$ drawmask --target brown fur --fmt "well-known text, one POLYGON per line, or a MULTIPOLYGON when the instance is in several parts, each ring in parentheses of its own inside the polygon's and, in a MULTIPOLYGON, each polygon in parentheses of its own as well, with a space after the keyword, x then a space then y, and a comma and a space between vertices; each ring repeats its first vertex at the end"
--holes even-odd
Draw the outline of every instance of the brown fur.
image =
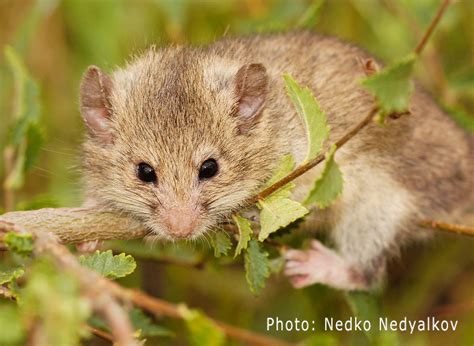
MULTIPOLYGON (((141 220, 159 235, 169 237, 160 220, 162 210, 185 203, 193 205, 201 212, 194 236, 199 236, 240 208, 246 199, 258 192, 282 155, 289 152, 300 162, 306 153, 306 142, 303 125, 285 93, 282 74, 290 73, 299 83, 310 87, 326 113, 331 127, 331 141, 337 139, 369 112, 374 105, 372 96, 361 87, 360 80, 366 75, 360 61, 370 58, 363 50, 333 38, 304 32, 221 40, 207 47, 199 48, 176 47, 150 50, 112 75, 112 91, 108 96, 113 143, 104 143, 91 134, 84 145, 85 181, 88 195, 100 204, 129 214, 141 220), (258 76, 251 84, 260 98, 259 84, 265 91, 265 109, 242 129, 242 119, 233 116, 239 96, 239 82, 235 80, 242 66, 256 63, 265 66, 268 82, 258 76), (219 175, 202 183, 197 180, 199 165, 211 156, 220 164, 219 175), (142 161, 150 164, 157 171, 158 181, 156 185, 144 184, 136 178, 135 166, 142 161)), ((345 175, 345 193, 334 206, 323 212, 316 212, 308 227, 315 222, 324 222, 334 229, 334 240, 337 247, 349 261, 370 271, 379 265, 381 256, 396 249, 401 240, 413 237, 418 230, 412 222, 419 218, 439 218, 472 201, 473 162, 468 137, 417 87, 410 106, 411 114, 392 121, 385 128, 372 123, 335 155, 345 175), (394 229, 388 230, 385 222, 394 229)), ((302 199, 318 173, 319 168, 298 179, 295 198, 302 199)))

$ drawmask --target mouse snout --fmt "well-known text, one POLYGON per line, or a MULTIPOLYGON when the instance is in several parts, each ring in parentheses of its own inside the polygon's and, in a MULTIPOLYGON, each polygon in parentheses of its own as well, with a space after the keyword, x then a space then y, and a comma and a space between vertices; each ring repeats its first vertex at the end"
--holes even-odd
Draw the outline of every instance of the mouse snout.
POLYGON ((167 210, 163 215, 163 221, 166 226, 168 231, 170 235, 176 238, 186 238, 191 235, 197 224, 199 213, 196 208, 186 207, 174 207, 167 210))

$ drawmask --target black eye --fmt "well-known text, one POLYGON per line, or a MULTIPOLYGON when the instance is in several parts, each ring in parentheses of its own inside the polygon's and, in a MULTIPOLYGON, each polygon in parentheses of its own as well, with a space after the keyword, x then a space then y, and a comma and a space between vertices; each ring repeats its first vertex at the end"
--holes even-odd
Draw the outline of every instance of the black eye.
POLYGON ((147 164, 142 162, 143 163, 138 164, 137 169, 137 177, 144 182, 156 182, 157 179, 156 174, 154 170, 151 166, 147 164))
POLYGON ((218 170, 218 166, 217 162, 213 159, 209 159, 205 161, 204 161, 201 166, 199 172, 199 178, 200 180, 207 179, 211 178, 217 174, 218 170))

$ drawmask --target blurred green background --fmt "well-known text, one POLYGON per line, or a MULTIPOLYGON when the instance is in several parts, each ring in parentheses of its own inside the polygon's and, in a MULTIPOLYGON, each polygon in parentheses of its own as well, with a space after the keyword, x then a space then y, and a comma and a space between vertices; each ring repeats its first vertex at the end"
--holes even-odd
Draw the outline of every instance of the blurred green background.
MULTIPOLYGON (((15 193, 15 209, 27 209, 51 206, 78 206, 82 201, 78 155, 84 129, 78 110, 78 87, 82 73, 88 65, 94 64, 110 71, 153 43, 159 46, 171 43, 206 44, 225 35, 244 34, 305 28, 337 36, 358 44, 386 62, 390 62, 410 52, 435 13, 440 0, 330 0, 326 1, 286 0, 139 0, 135 1, 89 0, 42 1, 0 0, 0 143, 0 149, 6 146, 8 126, 14 106, 12 78, 4 60, 3 51, 7 44, 13 46, 25 61, 31 75, 40 85, 41 123, 46 135, 39 159, 26 178, 24 186, 15 193)), ((318 286, 294 291, 283 277, 273 277, 259 298, 254 297, 248 290, 241 264, 212 258, 207 249, 193 250, 186 245, 158 246, 153 248, 141 242, 111 244, 134 254, 139 262, 137 271, 124 281, 125 285, 141 287, 155 296, 201 308, 211 316, 249 329, 265 332, 266 316, 315 320, 320 327, 324 317, 347 318, 351 313, 342 293, 318 286)), ((403 251, 401 258, 393 261, 387 286, 381 296, 384 313, 393 318, 421 318, 431 315, 460 320, 456 333, 399 333, 399 342, 403 345, 474 345, 474 240, 441 234, 428 244, 419 244, 403 251)), ((456 120, 472 131, 472 115, 474 111, 474 0, 456 1, 446 14, 417 66, 417 78, 456 120)), ((361 333, 334 333, 315 340, 320 344, 346 344, 359 345, 367 342, 361 333)), ((275 336, 294 341, 306 339, 312 334, 276 332, 275 336)), ((150 339, 148 344, 183 344, 180 335, 170 339, 150 339)), ((182 325, 166 320, 161 323, 179 331, 182 325)), ((88 342, 99 345, 103 341, 93 338, 88 342)), ((0 172, 4 172, 5 160, 0 160, 0 172)))

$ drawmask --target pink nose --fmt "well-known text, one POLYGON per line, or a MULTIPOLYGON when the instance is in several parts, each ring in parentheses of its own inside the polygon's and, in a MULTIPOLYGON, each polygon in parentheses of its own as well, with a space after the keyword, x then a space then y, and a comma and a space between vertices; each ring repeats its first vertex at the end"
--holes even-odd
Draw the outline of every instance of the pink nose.
POLYGON ((189 236, 193 231, 196 225, 199 214, 195 208, 183 207, 174 207, 169 209, 164 213, 163 217, 163 221, 171 235, 177 238, 185 238, 189 236))

